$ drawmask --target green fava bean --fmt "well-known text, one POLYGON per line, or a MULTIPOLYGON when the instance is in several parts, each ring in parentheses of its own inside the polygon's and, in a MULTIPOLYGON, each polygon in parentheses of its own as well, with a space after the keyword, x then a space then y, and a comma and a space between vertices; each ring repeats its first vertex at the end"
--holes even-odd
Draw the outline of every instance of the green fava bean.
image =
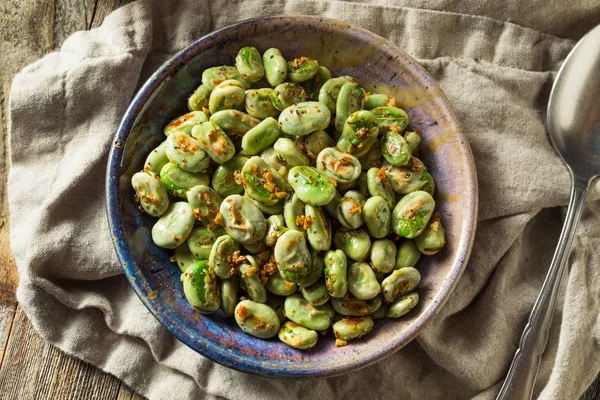
POLYGON ((219 282, 215 275, 210 270, 206 260, 200 260, 196 263, 191 265, 181 276, 184 294, 189 303, 198 311, 204 314, 211 313, 219 309, 220 305, 220 287, 219 282))
POLYGON ((210 230, 206 227, 202 226, 193 229, 188 238, 187 241, 188 246, 191 252, 196 258, 208 260, 213 246, 217 238, 225 234, 224 230, 221 228, 210 230))
POLYGON ((212 91, 207 87, 201 84, 193 93, 188 99, 188 109, 191 111, 203 111, 204 108, 208 109, 210 95, 212 91))
POLYGON ((369 316, 363 316, 365 317, 343 318, 335 323, 332 327, 333 332, 336 339, 347 341, 359 338, 371 332, 374 326, 374 320, 369 316))
POLYGON ((209 110, 211 114, 215 113, 222 110, 235 109, 242 110, 243 108, 245 97, 245 90, 240 82, 236 80, 226 80, 216 86, 210 95, 209 102, 209 110))
POLYGON ((404 137, 408 145, 412 155, 413 154, 417 151, 421 142, 421 138, 418 132, 417 131, 414 131, 410 132, 406 132, 404 133, 404 137))
POLYGON ((386 313, 386 318, 398 318, 405 315, 410 311, 418 304, 419 300, 419 295, 415 292, 404 296, 397 301, 389 307, 386 313))
POLYGON ((252 336, 263 339, 274 337, 278 332, 280 327, 280 323, 278 315, 272 308, 265 304, 258 303, 250 300, 243 300, 238 303, 235 309, 234 314, 235 319, 239 327, 246 333, 252 336))
POLYGON ((277 120, 271 117, 267 117, 256 126, 244 134, 241 146, 247 155, 256 155, 274 143, 280 135, 280 131, 277 120))
POLYGON ((284 322, 287 318, 285 317, 284 310, 284 298, 269 293, 267 296, 267 300, 265 304, 271 307, 276 313, 279 318, 279 322, 284 322))
POLYGON ((208 117, 204 112, 200 111, 193 111, 183 115, 171 121, 164 129, 164 135, 169 136, 175 132, 180 132, 190 134, 193 127, 204 122, 208 121, 208 117))
POLYGON ((199 259, 193 256, 188 246, 182 245, 175 248, 174 253, 174 258, 177 265, 181 272, 184 273, 191 264, 195 264, 199 259))
POLYGON ((341 151, 351 154, 357 157, 367 153, 377 138, 379 131, 376 117, 371 111, 361 110, 350 114, 346 121, 337 143, 337 148, 341 151))
POLYGON ((386 171, 391 188, 396 192, 400 194, 407 194, 420 189, 425 185, 427 178, 425 177, 426 169, 424 164, 419 159, 412 157, 409 165, 403 166, 394 166, 386 165, 386 171))
POLYGON ((324 264, 323 260, 314 249, 310 249, 311 260, 312 264, 310 273, 307 278, 297 284, 303 288, 308 287, 313 285, 323 276, 324 270, 324 264))
POLYGON ((242 185, 236 181, 236 173, 239 174, 249 158, 244 156, 234 156, 233 158, 218 167, 213 174, 212 185, 215 191, 222 196, 227 196, 240 193, 244 190, 242 185))
POLYGON ((325 105, 329 109, 331 113, 336 113, 336 104, 339 93, 342 86, 347 83, 358 83, 357 80, 349 76, 340 76, 342 77, 332 78, 325 82, 320 89, 318 98, 319 102, 325 105))
POLYGON ((270 98, 271 88, 263 88, 261 89, 251 89, 246 91, 245 102, 245 108, 248 114, 259 119, 264 119, 268 117, 276 117, 279 115, 280 111, 275 108, 270 98))
POLYGON ((133 175, 131 181, 133 187, 136 193, 135 197, 140 203, 145 212, 152 216, 157 217, 161 216, 168 210, 170 203, 166 188, 156 173, 148 171, 142 171, 133 175))
POLYGON ((288 172, 291 167, 288 163, 283 160, 282 161, 274 150, 273 147, 269 147, 261 152, 260 156, 268 165, 279 173, 283 178, 287 177, 288 172))
POLYGON ((411 152, 407 142, 401 134, 394 131, 383 132, 380 139, 380 146, 383 157, 385 158, 387 162, 393 165, 405 165, 411 160, 411 152))
POLYGON ((253 257, 247 255, 246 257, 250 263, 242 263, 239 267, 241 285, 245 290, 253 301, 260 303, 264 303, 267 298, 267 294, 265 286, 262 283, 260 277, 260 271, 253 257))
POLYGON ((214 190, 208 186, 204 185, 197 185, 190 189, 186 193, 186 198, 193 209, 195 218, 204 224, 207 225, 213 222, 219 211, 219 208, 223 198, 214 190))
POLYGON ((369 253, 371 242, 368 233, 363 230, 349 230, 345 228, 339 228, 334 236, 334 245, 345 253, 347 257, 355 261, 361 261, 365 259, 369 253))
POLYGON ((289 171, 288 178, 288 182, 298 196, 304 203, 316 206, 322 206, 328 204, 335 197, 336 191, 335 187, 323 173, 313 167, 305 166, 298 166, 293 168, 289 171))
POLYGON ((397 250, 396 246, 393 241, 386 239, 380 239, 373 242, 371 247, 370 254, 371 265, 377 272, 388 273, 394 270, 397 250))
POLYGON ((266 221, 261 211, 245 197, 238 195, 231 195, 224 199, 220 207, 220 211, 225 229, 231 237, 243 245, 248 244, 255 244, 263 239, 266 232, 266 221))
POLYGON ((314 99, 318 99, 319 92, 323 84, 331 78, 331 73, 329 69, 325 67, 320 65, 316 73, 312 78, 302 82, 302 85, 308 94, 314 99))
POLYGON ((218 126, 209 121, 197 126, 192 129, 192 136, 197 139, 200 146, 212 160, 219 164, 222 164, 231 159, 235 153, 235 148, 233 143, 224 131, 218 126))
POLYGON ((276 243, 281 234, 286 230, 283 217, 282 215, 271 215, 267 220, 267 226, 265 238, 265 242, 268 247, 273 247, 276 243))
POLYGON ((283 57, 280 51, 276 48, 269 48, 263 55, 263 64, 266 78, 270 85, 274 87, 280 84, 286 80, 287 76, 287 63, 283 57))
POLYGON ((279 274, 275 274, 269 277, 265 286, 267 291, 275 295, 282 296, 288 296, 296 292, 298 287, 296 283, 285 281, 279 274))
POLYGON ((310 59, 306 57, 301 57, 287 62, 288 78, 289 80, 295 83, 298 83, 306 81, 310 79, 318 72, 319 64, 317 60, 310 59))
POLYGON ((149 172, 153 172, 158 175, 163 166, 170 162, 166 154, 166 140, 150 152, 146 159, 143 170, 149 172))
POLYGON ((297 324, 313 330, 320 331, 328 329, 331 325, 334 315, 334 311, 329 303, 318 306, 311 305, 308 301, 303 298, 299 293, 286 297, 284 305, 284 310, 286 317, 297 324))
POLYGON ((368 186, 367 173, 362 171, 359 177, 356 182, 358 187, 359 192, 365 196, 370 196, 369 189, 368 191, 368 186))
POLYGON ((345 253, 341 250, 331 250, 326 252, 323 260, 325 268, 324 271, 326 285, 331 297, 340 298, 344 297, 346 295, 348 287, 347 278, 347 259, 345 253))
POLYGON ((300 226, 298 217, 304 217, 305 213, 305 203, 300 199, 296 193, 292 193, 287 196, 284 204, 283 213, 285 224, 287 228, 302 231, 304 230, 303 226, 300 226))
POLYGON ((340 89, 337 99, 336 104, 335 127, 336 131, 340 134, 342 133, 345 123, 349 115, 363 108, 364 94, 364 90, 356 83, 345 83, 340 89))
POLYGON ((257 49, 253 47, 246 46, 240 49, 235 60, 236 67, 244 79, 245 79, 249 82, 256 82, 263 78, 265 71, 262 62, 261 56, 257 49))
POLYGON ((257 118, 243 112, 235 110, 221 110, 211 115, 210 122, 218 126, 228 134, 241 136, 248 132, 251 129, 257 126, 261 121, 257 118))
POLYGON ((342 197, 338 191, 336 190, 334 197, 329 203, 324 206, 323 206, 330 216, 334 218, 337 218, 337 208, 342 198, 342 197))
POLYGON ((361 165, 357 158, 347 153, 342 153, 334 147, 330 147, 322 150, 318 155, 316 161, 316 167, 328 177, 333 179, 338 182, 343 183, 347 183, 354 182, 359 176, 362 170, 361 165))
POLYGON ((282 131, 288 135, 297 136, 304 136, 316 131, 325 129, 330 125, 331 115, 329 109, 319 102, 310 101, 291 105, 283 110, 279 116, 279 124, 282 131))
POLYGON ((418 248, 414 240, 405 239, 399 244, 395 262, 395 269, 399 269, 409 267, 414 267, 419 260, 422 254, 418 248))
POLYGON ((194 173, 204 171, 209 165, 210 161, 206 153, 198 140, 186 133, 180 132, 174 132, 167 138, 167 142, 165 152, 171 163, 175 164, 181 169, 194 173))
POLYGON ((385 304, 382 304, 380 308, 374 312, 369 315, 373 320, 378 320, 382 319, 386 317, 387 310, 389 309, 389 305, 385 304))
POLYGON ((379 141, 375 141, 369 150, 364 154, 358 158, 363 170, 367 170, 374 167, 381 167, 383 160, 379 143, 379 141))
POLYGON ((395 200, 395 195, 390 184, 388 175, 385 168, 370 168, 367 173, 367 185, 369 192, 372 196, 379 196, 383 198, 386 202, 389 208, 392 209, 396 203, 395 200))
POLYGON ((266 250, 267 247, 264 241, 265 240, 263 240, 253 244, 244 244, 243 246, 245 250, 251 254, 255 255, 260 253, 265 250, 266 250))
POLYGON ((381 287, 378 282, 374 272, 368 264, 363 262, 358 262, 350 265, 348 269, 348 289, 354 297, 360 300, 368 300, 373 298, 381 292, 381 287))
POLYGON ((235 252, 239 252, 239 245, 230 235, 222 235, 216 239, 212 246, 208 260, 209 266, 220 278, 227 279, 231 277, 234 271, 233 266, 230 261, 235 252))
POLYGON ((287 281, 297 283, 302 281, 309 276, 311 268, 311 261, 310 254, 306 245, 306 242, 303 234, 295 230, 288 230, 281 235, 277 241, 274 250, 274 257, 280 274, 283 279, 287 281))
POLYGON ((339 314, 346 316, 356 316, 356 317, 369 315, 377 311, 381 307, 383 303, 381 295, 378 295, 371 299, 367 300, 362 300, 356 299, 352 294, 348 293, 342 298, 331 298, 331 304, 334 310, 339 314))
POLYGON ((269 206, 274 205, 287 196, 286 189, 286 183, 283 177, 274 169, 269 167, 265 161, 258 156, 252 156, 246 163, 242 169, 241 174, 242 184, 245 190, 246 194, 255 200, 269 206))
POLYGON ((318 342, 318 334, 315 330, 308 329, 291 321, 286 321, 281 327, 278 334, 279 339, 284 343, 294 348, 303 350, 312 348, 318 342))
POLYGON ((440 251, 445 246, 445 231, 439 219, 439 214, 436 213, 422 233, 414 239, 417 247, 423 255, 433 255, 440 251))
POLYGON ((307 204, 305 207, 305 220, 308 227, 306 231, 308 240, 312 248, 317 251, 321 251, 328 250, 331 245, 332 237, 331 224, 320 207, 314 206, 307 204))
POLYGON ((433 177, 430 173, 426 171, 422 176, 421 179, 425 181, 425 184, 419 189, 428 193, 432 196, 434 195, 436 186, 433 177))
POLYGON ((275 143, 273 147, 275 152, 278 156, 281 159, 291 166, 301 166, 310 164, 310 160, 303 152, 298 149, 293 141, 287 138, 279 138, 275 143))
POLYGON ((399 108, 395 107, 390 107, 386 106, 384 107, 378 107, 372 110, 371 111, 375 114, 379 128, 382 133, 387 132, 391 130, 395 132, 400 133, 404 131, 408 125, 409 121, 407 113, 403 110, 399 108))
POLYGON ((187 191, 193 187, 199 185, 209 185, 210 181, 210 178, 208 174, 200 172, 196 173, 189 172, 182 169, 172 163, 167 163, 161 170, 160 175, 160 179, 169 193, 185 199, 187 191))
POLYGON ((237 277, 231 277, 230 279, 221 279, 221 308, 223 312, 226 316, 231 317, 234 315, 235 308, 239 301, 239 281, 237 277))
POLYGON ((274 106, 277 110, 281 111, 295 104, 305 102, 310 99, 310 96, 303 87, 293 83, 286 82, 278 85, 271 91, 270 98, 274 106))
POLYGON ((374 196, 367 199, 363 207, 363 217, 367 228, 371 237, 378 239, 383 238, 390 233, 391 225, 391 211, 386 201, 380 196, 374 196))
POLYGON ((230 66, 218 66, 204 70, 202 74, 202 83, 207 89, 212 91, 217 85, 226 80, 234 79, 240 82, 245 89, 250 89, 250 84, 247 80, 243 78, 239 72, 236 67, 230 66))
POLYGON ((194 223, 194 215, 191 206, 185 202, 177 202, 172 204, 154 225, 152 229, 152 238, 154 243, 161 248, 173 249, 182 244, 191 233, 194 223))
POLYGON ((305 146, 308 152, 312 153, 315 157, 319 155, 323 149, 330 147, 334 147, 336 143, 324 130, 319 130, 312 133, 306 137, 305 142, 305 146))
POLYGON ((385 94, 372 94, 370 95, 366 95, 364 99, 364 103, 363 107, 367 110, 371 110, 378 107, 389 106, 395 106, 396 102, 396 99, 385 94))
POLYGON ((397 235, 410 239, 414 238, 421 234, 426 227, 433 213, 435 206, 435 201, 429 194, 423 191, 415 191, 404 196, 398 203, 392 212, 392 228, 397 235))
POLYGON ((322 280, 312 285, 307 287, 301 287, 300 291, 305 300, 309 302, 311 305, 318 306, 325 304, 330 298, 330 296, 325 282, 322 280))
POLYGON ((421 275, 417 269, 409 267, 398 269, 393 271, 381 284, 384 300, 388 303, 393 303, 399 298, 413 291, 421 280, 421 275))
POLYGON ((273 205, 266 205, 252 198, 246 193, 245 192, 244 197, 245 197, 251 201, 260 211, 267 215, 271 215, 280 214, 283 212, 283 203, 279 202, 273 205))
POLYGON ((365 203, 365 198, 360 192, 354 191, 348 191, 340 201, 337 211, 337 215, 338 219, 343 226, 349 229, 356 229, 360 227, 364 224, 364 220, 362 212, 362 208, 365 203))

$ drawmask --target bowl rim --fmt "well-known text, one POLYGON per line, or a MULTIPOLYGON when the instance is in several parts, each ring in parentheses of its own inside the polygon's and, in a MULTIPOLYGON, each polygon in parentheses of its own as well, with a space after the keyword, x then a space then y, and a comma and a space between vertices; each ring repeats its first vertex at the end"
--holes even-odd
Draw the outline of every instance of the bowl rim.
MULTIPOLYGON (((418 62, 390 41, 366 29, 348 22, 320 16, 292 14, 247 19, 211 32, 190 44, 175 54, 160 66, 142 85, 129 104, 116 131, 108 156, 105 184, 106 213, 115 251, 128 281, 143 304, 162 326, 188 347, 213 361, 233 369, 251 374, 272 377, 330 377, 367 367, 396 352, 413 340, 446 303, 453 292, 468 263, 475 236, 478 211, 478 184, 474 158, 468 141, 461 124, 452 106, 438 84, 418 62), (465 167, 472 189, 465 194, 467 206, 457 251, 448 274, 430 303, 392 345, 368 356, 337 367, 306 370, 285 370, 270 367, 266 364, 247 363, 205 339, 193 343, 200 344, 200 348, 192 344, 192 338, 187 334, 189 330, 174 329, 174 325, 168 314, 161 313, 158 309, 158 303, 152 301, 145 279, 140 268, 134 263, 123 235, 122 223, 118 210, 118 196, 111 193, 119 193, 119 172, 126 141, 138 117, 161 84, 173 75, 193 58, 200 54, 199 49, 219 35, 232 29, 239 29, 247 25, 262 21, 298 20, 299 18, 313 22, 323 21, 340 27, 351 28, 362 35, 385 43, 388 50, 409 62, 422 78, 429 80, 431 84, 439 89, 439 99, 456 128, 454 133, 460 141, 467 163, 465 167)), ((241 358, 251 358, 245 355, 241 358)))

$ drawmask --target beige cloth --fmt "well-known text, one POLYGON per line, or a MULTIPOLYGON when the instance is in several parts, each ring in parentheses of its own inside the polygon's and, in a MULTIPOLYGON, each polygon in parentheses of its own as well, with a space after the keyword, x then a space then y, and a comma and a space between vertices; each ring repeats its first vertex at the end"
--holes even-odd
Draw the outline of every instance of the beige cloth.
MULTIPOLYGON (((59 52, 48 55, 15 76, 9 104, 11 166, 8 186, 12 247, 22 279, 16 296, 39 333, 52 344, 117 376, 138 392, 153 399, 218 398, 249 399, 323 398, 492 399, 505 375, 523 327, 551 259, 558 237, 569 192, 569 176, 551 147, 544 130, 545 109, 554 74, 578 38, 600 20, 599 3, 535 0, 479 1, 465 7, 449 0, 428 0, 388 2, 262 1, 137 2, 112 13, 100 28, 71 35, 59 52), (476 160, 480 189, 480 217, 473 251, 467 270, 446 306, 416 340, 394 355, 366 369, 335 378, 307 381, 266 379, 239 373, 211 362, 180 343, 152 318, 128 284, 115 257, 105 217, 104 180, 107 152, 123 112, 138 87, 169 56, 210 31, 249 17, 290 13, 322 15, 352 22, 390 39, 420 61, 441 86, 453 104, 469 138, 476 160)), ((592 187, 560 298, 537 383, 535 395, 545 399, 577 399, 600 372, 600 217, 598 185, 592 187)))

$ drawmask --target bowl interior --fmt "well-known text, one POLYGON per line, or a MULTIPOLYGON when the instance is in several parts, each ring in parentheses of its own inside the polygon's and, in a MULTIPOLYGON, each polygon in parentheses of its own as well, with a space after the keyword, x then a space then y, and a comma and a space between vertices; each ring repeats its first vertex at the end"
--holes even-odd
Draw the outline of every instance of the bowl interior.
POLYGON ((168 330, 190 347, 215 361, 243 371, 275 376, 321 376, 338 374, 370 364, 400 348, 414 338, 451 293, 466 264, 473 238, 477 205, 477 184, 471 152, 454 113, 438 86, 414 60, 377 35, 342 22, 316 17, 276 17, 243 22, 200 39, 166 63, 144 85, 131 104, 121 124, 111 152, 107 181, 108 216, 117 252, 129 281, 146 306, 168 330), (410 116, 410 127, 418 129, 422 136, 422 158, 435 178, 437 187, 435 197, 446 230, 447 245, 443 251, 432 257, 423 257, 417 266, 423 277, 417 291, 421 300, 416 309, 401 319, 378 321, 372 333, 348 346, 336 348, 332 336, 322 337, 311 352, 295 350, 274 339, 261 340, 242 333, 233 319, 219 313, 202 315, 194 311, 184 298, 176 264, 170 261, 171 251, 162 250, 152 243, 150 232, 155 219, 139 212, 130 183, 131 176, 142 168, 147 154, 164 139, 162 128, 173 118, 187 112, 186 99, 201 82, 201 73, 206 68, 218 65, 234 65, 235 56, 242 45, 256 46, 261 53, 270 47, 278 47, 287 59, 299 56, 307 56, 330 68, 333 76, 348 75, 355 77, 366 90, 393 95, 410 116))

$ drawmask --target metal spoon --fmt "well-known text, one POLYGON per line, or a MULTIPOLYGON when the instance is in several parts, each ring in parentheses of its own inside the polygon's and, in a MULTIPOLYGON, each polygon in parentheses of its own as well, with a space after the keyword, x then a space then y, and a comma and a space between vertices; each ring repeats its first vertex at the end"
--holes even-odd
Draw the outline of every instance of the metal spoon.
POLYGON ((589 182, 600 173, 600 24, 586 34, 575 46, 560 69, 551 91, 547 114, 547 130, 553 146, 568 168, 572 179, 571 198, 564 224, 551 265, 539 295, 535 303, 504 383, 496 400, 517 399, 531 399, 541 357, 546 345, 555 306, 556 295, 567 263, 575 232, 581 216, 589 182))

